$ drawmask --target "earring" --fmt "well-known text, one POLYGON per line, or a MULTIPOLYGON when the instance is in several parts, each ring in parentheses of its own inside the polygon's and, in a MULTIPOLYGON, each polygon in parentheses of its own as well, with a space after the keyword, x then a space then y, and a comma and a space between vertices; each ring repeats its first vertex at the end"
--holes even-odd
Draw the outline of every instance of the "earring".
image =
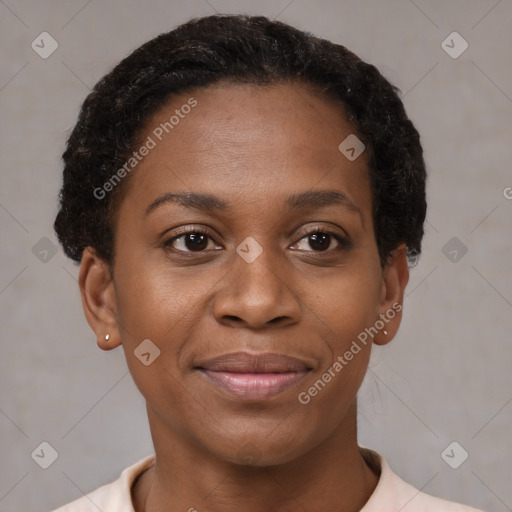
POLYGON ((383 330, 384 335, 387 335, 389 333, 385 330, 383 330))
POLYGON ((105 341, 108 341, 110 338, 110 334, 106 334, 105 337, 105 341))

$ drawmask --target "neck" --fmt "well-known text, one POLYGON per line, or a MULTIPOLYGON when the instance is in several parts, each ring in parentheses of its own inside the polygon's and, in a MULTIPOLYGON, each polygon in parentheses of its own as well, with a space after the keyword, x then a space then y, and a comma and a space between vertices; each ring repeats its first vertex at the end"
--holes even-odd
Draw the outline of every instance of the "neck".
POLYGON ((132 490, 135 512, 170 512, 175 510, 194 511, 208 510, 212 512, 238 510, 249 512, 260 512, 264 510, 283 512, 293 509, 320 510, 327 512, 355 512, 361 509, 374 491, 379 477, 368 467, 357 445, 356 424, 356 406, 354 402, 344 422, 324 442, 297 458, 284 464, 263 467, 243 466, 222 460, 185 439, 170 432, 157 415, 147 410, 156 454, 156 463, 141 476, 132 490))

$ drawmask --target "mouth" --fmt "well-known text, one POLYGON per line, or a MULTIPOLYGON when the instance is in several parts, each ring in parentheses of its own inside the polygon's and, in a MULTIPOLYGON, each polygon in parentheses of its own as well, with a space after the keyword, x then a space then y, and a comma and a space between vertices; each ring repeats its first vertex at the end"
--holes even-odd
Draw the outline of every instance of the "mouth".
POLYGON ((312 368, 308 363, 296 358, 274 353, 252 354, 244 352, 237 352, 224 355, 206 361, 195 367, 213 384, 236 399, 251 401, 257 401, 269 399, 291 388, 301 381, 312 368))

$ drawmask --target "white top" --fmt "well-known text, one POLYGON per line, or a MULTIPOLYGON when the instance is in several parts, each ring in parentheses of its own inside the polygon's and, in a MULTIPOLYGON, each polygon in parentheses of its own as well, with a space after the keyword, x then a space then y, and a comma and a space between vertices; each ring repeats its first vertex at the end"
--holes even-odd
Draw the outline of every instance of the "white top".
MULTIPOLYGON (((375 468, 378 474, 380 468, 380 477, 377 485, 373 493, 360 512, 482 512, 482 511, 460 504, 427 495, 405 482, 393 472, 384 459, 375 451, 360 447, 361 452, 368 463, 375 468)), ((129 467, 123 470, 119 478, 113 482, 103 486, 76 500, 51 512, 126 512, 135 512, 131 498, 131 487, 137 477, 155 461, 155 455, 150 455, 129 467)))

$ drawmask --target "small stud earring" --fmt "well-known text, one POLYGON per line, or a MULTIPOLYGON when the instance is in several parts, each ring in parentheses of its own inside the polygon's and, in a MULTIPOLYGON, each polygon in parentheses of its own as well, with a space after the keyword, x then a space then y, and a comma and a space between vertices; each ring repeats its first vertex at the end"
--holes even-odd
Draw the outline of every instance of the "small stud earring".
POLYGON ((388 335, 388 332, 385 330, 383 330, 384 335, 388 335))
POLYGON ((110 334, 106 334, 105 337, 105 341, 108 341, 110 338, 110 334))

